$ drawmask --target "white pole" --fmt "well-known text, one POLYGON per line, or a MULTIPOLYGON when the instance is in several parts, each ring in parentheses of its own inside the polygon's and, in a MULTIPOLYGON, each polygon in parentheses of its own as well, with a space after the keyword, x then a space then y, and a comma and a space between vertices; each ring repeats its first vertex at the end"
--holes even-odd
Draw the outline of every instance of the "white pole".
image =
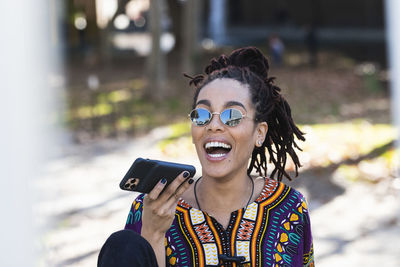
POLYGON ((0 209, 1 213, 0 228, 1 241, 0 246, 0 266, 14 267, 12 266, 37 266, 39 261, 37 254, 38 235, 36 233, 34 224, 35 218, 32 211, 35 194, 33 188, 33 183, 39 172, 46 148, 50 146, 45 121, 51 117, 47 104, 51 93, 49 84, 52 78, 49 72, 51 43, 55 41, 50 38, 50 34, 54 33, 50 16, 51 0, 22 0, 20 1, 0 1, 1 14, 0 19, 0 86, 1 90, 0 105, 0 209))
POLYGON ((210 8, 209 23, 208 28, 210 32, 210 36, 214 41, 217 45, 221 45, 221 42, 225 41, 226 35, 227 20, 226 15, 226 4, 227 4, 226 0, 212 0, 214 1, 210 1, 210 8))
POLYGON ((396 177, 400 178, 399 170, 400 160, 399 152, 400 150, 400 139, 399 141, 400 133, 400 0, 386 0, 385 4, 386 24, 387 48, 388 53, 387 53, 389 65, 390 75, 391 99, 392 119, 393 123, 396 128, 397 132, 396 149, 395 166, 396 172, 396 177))

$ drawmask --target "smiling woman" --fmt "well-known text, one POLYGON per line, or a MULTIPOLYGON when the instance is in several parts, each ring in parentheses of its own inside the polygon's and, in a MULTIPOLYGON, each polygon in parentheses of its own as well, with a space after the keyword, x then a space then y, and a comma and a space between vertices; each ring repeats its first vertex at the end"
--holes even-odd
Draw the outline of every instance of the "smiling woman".
MULTIPOLYGON (((139 248, 149 243, 149 260, 157 260, 158 266, 314 266, 313 249, 310 222, 306 201, 300 193, 281 182, 284 177, 291 179, 285 168, 288 157, 293 161, 296 171, 301 166, 295 150, 297 146, 294 138, 304 141, 303 134, 293 122, 290 107, 280 93, 280 88, 273 84, 273 78, 268 77, 268 62, 259 50, 253 47, 235 50, 228 58, 224 55, 212 60, 205 70, 205 74, 191 78, 190 84, 195 86, 193 109, 189 115, 192 122, 192 137, 202 169, 202 176, 194 182, 187 174, 183 173, 163 191, 165 185, 162 181, 147 195, 141 195, 134 200, 125 231, 132 230, 144 237, 144 241, 117 238, 104 246, 99 258, 99 263, 104 262, 103 254, 111 248, 113 243, 128 242, 130 247, 135 242, 139 248), (275 166, 269 177, 267 177, 267 159, 275 166), (259 176, 251 176, 253 169, 257 172, 259 176)), ((120 258, 134 258, 126 262, 134 262, 140 255, 131 249, 128 254, 120 258)), ((152 266, 149 262, 138 266, 152 266)))

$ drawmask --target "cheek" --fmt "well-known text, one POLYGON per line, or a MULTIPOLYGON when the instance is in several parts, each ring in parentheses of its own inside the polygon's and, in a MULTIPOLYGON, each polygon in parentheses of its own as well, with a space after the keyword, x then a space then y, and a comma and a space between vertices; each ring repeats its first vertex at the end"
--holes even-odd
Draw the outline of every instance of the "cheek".
POLYGON ((246 151, 243 152, 249 154, 250 157, 251 155, 255 145, 256 135, 254 130, 253 132, 252 128, 250 132, 249 129, 247 129, 243 131, 240 138, 243 145, 243 147, 246 151))
POLYGON ((201 135, 201 129, 198 127, 196 127, 192 125, 191 127, 192 143, 196 145, 199 141, 199 139, 201 135))
POLYGON ((195 139, 193 130, 193 126, 191 126, 191 130, 192 142, 194 145, 195 141, 194 139, 195 139))

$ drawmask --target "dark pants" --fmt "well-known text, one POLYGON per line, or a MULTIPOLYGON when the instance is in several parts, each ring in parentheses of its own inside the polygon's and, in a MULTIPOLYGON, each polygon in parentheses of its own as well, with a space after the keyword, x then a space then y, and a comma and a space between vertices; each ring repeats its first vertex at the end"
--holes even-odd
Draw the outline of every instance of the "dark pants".
POLYGON ((158 266, 154 251, 149 243, 142 237, 138 234, 130 230, 122 230, 112 234, 106 241, 99 254, 97 266, 100 267, 131 267, 135 266, 142 267, 154 267, 158 266))

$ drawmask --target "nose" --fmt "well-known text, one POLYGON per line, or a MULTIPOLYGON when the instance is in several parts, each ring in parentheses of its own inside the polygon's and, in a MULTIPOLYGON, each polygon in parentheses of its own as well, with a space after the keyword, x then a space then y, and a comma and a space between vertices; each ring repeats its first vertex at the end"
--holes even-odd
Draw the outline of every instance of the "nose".
POLYGON ((209 122, 207 126, 207 130, 216 131, 222 131, 224 128, 224 126, 220 119, 220 113, 216 112, 214 112, 210 122, 209 122))

